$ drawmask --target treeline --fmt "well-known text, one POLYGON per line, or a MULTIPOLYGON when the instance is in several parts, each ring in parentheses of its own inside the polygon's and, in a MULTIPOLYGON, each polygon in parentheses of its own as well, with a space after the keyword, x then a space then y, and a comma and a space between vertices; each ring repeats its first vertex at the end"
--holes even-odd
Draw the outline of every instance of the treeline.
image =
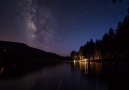
POLYGON ((74 59, 80 59, 78 58, 82 57, 90 59, 92 58, 92 59, 96 58, 96 57, 100 59, 100 58, 104 59, 103 58, 125 57, 129 56, 129 7, 128 10, 128 14, 127 14, 122 22, 121 21, 119 22, 116 30, 113 30, 111 27, 108 32, 103 35, 102 39, 98 39, 94 42, 92 39, 85 44, 86 45, 81 46, 78 52, 74 51, 71 52, 71 57, 74 59))

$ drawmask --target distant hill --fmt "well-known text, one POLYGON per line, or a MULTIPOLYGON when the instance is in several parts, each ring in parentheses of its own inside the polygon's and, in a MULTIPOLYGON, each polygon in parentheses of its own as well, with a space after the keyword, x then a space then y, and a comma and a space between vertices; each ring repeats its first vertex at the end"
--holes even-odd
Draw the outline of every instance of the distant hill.
POLYGON ((29 60, 34 61, 36 61, 36 58, 38 62, 39 60, 42 61, 58 60, 64 59, 65 58, 53 53, 47 52, 34 48, 27 46, 26 44, 14 42, 0 41, 0 61, 4 60, 8 61, 6 60, 11 61, 31 61, 29 60))

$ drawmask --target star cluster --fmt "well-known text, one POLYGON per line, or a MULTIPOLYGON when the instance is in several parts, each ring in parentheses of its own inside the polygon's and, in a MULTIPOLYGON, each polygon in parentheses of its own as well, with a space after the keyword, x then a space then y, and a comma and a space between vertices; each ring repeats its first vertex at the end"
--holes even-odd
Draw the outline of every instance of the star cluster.
POLYGON ((89 0, 0 0, 0 40, 10 41, 21 42, 33 47, 41 49, 45 51, 52 52, 56 53, 60 55, 69 55, 72 50, 78 50, 80 46, 85 44, 88 39, 89 41, 91 37, 93 40, 101 38, 104 33, 107 32, 110 27, 114 28, 118 27, 117 26, 118 21, 122 21, 127 12, 126 11, 128 7, 128 0, 96 0, 93 1, 89 0))

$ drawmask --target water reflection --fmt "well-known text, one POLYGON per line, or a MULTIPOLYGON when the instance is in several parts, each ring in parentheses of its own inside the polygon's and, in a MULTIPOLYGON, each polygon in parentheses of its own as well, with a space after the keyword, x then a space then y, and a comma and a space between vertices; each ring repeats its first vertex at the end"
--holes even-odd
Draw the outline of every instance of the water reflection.
POLYGON ((4 69, 3 65, 1 68, 0 66, 0 74, 3 73, 4 69))
POLYGON ((81 72, 81 74, 84 78, 88 78, 89 83, 94 83, 95 85, 99 83, 102 83, 100 84, 106 88, 104 89, 113 90, 119 90, 117 89, 124 90, 129 90, 128 83, 125 83, 129 81, 129 62, 125 62, 119 61, 121 62, 74 62, 72 63, 73 71, 76 72, 81 72), (96 82, 98 83, 95 83, 96 82))
MULTIPOLYGON (((129 63, 121 62, 116 63, 112 62, 72 62, 70 63, 62 63, 50 66, 43 67, 43 68, 37 71, 35 71, 29 72, 21 76, 22 77, 7 79, 0 79, 0 90, 10 90, 8 89, 17 90, 119 90, 117 89, 125 90, 129 90, 128 83, 125 83, 129 81, 129 63)), ((10 67, 8 69, 6 65, 0 65, 0 70, 1 74, 0 75, 5 75, 7 74, 11 75, 10 73, 14 72, 18 73, 18 71, 21 72, 25 71, 23 70, 27 70, 28 72, 28 68, 32 69, 31 66, 25 67, 26 66, 22 64, 16 65, 18 64, 12 64, 7 66, 10 67)), ((14 74, 15 73, 11 74, 14 75, 14 74)))
POLYGON ((88 75, 93 74, 101 74, 102 72, 102 63, 98 62, 94 62, 84 61, 74 61, 74 69, 78 69, 79 68, 81 72, 82 72, 87 75, 90 74, 88 75))
POLYGON ((0 90, 6 90, 10 89, 15 90, 87 90, 107 90, 107 88, 103 88, 108 86, 104 83, 103 82, 105 81, 96 80, 96 78, 86 78, 82 77, 80 71, 77 71, 72 68, 80 69, 86 73, 88 74, 89 67, 87 67, 89 63, 84 62, 86 63, 85 64, 83 63, 77 64, 76 63, 75 67, 71 67, 72 64, 70 63, 62 63, 57 65, 45 67, 39 71, 28 73, 28 74, 21 77, 17 78, 10 79, 0 80, 0 90), (79 66, 76 67, 76 65, 77 65, 79 66), (87 72, 86 70, 87 68, 87 72), (74 71, 76 72, 73 72, 74 71))
POLYGON ((13 74, 17 72, 15 72, 15 68, 14 64, 10 63, 0 63, 0 80, 5 79, 6 79, 13 76, 13 77, 17 76, 13 74))

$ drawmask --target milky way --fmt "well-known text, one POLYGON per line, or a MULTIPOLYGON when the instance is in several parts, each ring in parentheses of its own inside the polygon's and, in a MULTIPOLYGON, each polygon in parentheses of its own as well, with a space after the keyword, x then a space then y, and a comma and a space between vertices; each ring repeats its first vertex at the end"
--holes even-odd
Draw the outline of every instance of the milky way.
POLYGON ((70 55, 71 50, 77 50, 78 52, 79 47, 83 45, 89 40, 92 38, 94 40, 102 38, 103 34, 107 32, 110 28, 116 29, 117 25, 118 22, 123 20, 127 13, 128 4, 128 0, 75 0, 0 0, 0 40, 9 41, 19 42, 24 43, 32 47, 33 47, 44 50, 44 51, 56 53, 60 55, 70 55))
POLYGON ((55 29, 54 26, 55 23, 54 18, 51 14, 51 12, 47 6, 47 8, 43 6, 38 5, 38 4, 37 0, 22 0, 24 1, 19 1, 17 5, 17 7, 21 8, 22 9, 21 11, 25 24, 26 35, 27 35, 29 42, 28 44, 33 47, 36 47, 42 49, 46 51, 50 51, 48 52, 55 50, 52 48, 56 46, 55 45, 53 41, 55 41, 57 34, 55 33, 54 32, 55 29))

